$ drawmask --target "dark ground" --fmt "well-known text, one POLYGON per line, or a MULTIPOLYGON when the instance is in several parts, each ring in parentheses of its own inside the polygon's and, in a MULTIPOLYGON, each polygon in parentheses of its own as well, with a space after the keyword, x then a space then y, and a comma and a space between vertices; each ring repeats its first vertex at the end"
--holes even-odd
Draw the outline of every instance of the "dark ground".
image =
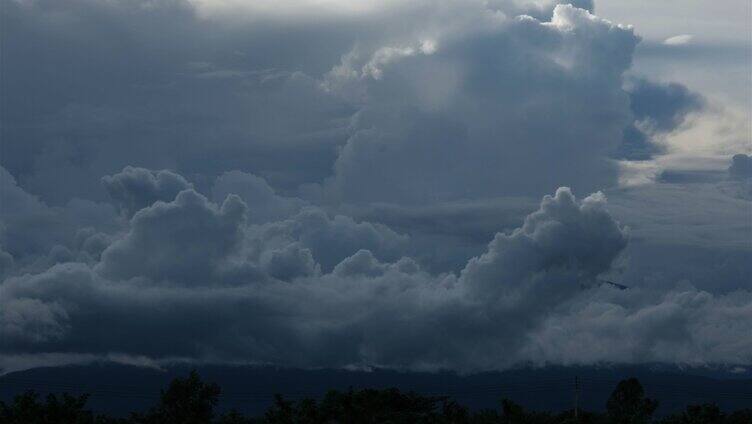
MULTIPOLYGON (((660 401, 657 417, 682 410, 689 403, 713 402, 726 411, 752 407, 752 376, 751 372, 733 373, 720 369, 697 368, 687 369, 664 366, 601 367, 551 367, 540 369, 523 369, 463 376, 452 373, 424 373, 387 371, 304 370, 267 367, 202 365, 196 367, 204 381, 218 383, 222 388, 219 408, 224 411, 233 408, 248 415, 260 415, 271 404, 273 395, 279 393, 292 400, 308 397, 317 398, 330 389, 395 387, 403 391, 412 390, 425 395, 446 395, 471 409, 498 408, 500 398, 508 398, 532 410, 557 411, 573 407, 576 377, 580 387, 579 401, 582 408, 602 412, 607 398, 620 379, 636 376, 645 388, 646 395, 660 401)), ((123 416, 132 411, 145 410, 157 401, 160 391, 172 378, 186 375, 193 367, 180 364, 161 370, 106 363, 89 365, 41 368, 7 374, 0 378, 0 400, 8 400, 14 395, 30 388, 44 394, 49 392, 88 393, 92 396, 87 404, 93 411, 123 416)))

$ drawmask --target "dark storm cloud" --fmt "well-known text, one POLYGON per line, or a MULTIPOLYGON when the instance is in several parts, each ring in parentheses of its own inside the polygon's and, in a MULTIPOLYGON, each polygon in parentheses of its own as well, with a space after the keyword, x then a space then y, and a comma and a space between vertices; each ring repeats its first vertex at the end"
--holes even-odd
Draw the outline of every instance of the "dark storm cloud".
POLYGON ((0 278, 4 278, 12 270, 14 266, 14 260, 13 256, 9 253, 5 251, 0 248, 0 278))
POLYGON ((749 155, 741 154, 737 154, 732 157, 732 162, 728 169, 728 173, 731 179, 742 180, 752 178, 752 159, 749 155))
POLYGON ((17 263, 27 263, 47 254, 54 246, 70 244, 78 232, 93 229, 113 231, 117 227, 115 210, 110 205, 79 199, 72 199, 62 206, 50 207, 37 197, 28 193, 18 186, 14 177, 2 167, 0 167, 0 243, 4 245, 4 249, 15 257, 17 263))
POLYGON ((662 132, 666 132, 674 130, 684 122, 687 114, 701 109, 704 104, 703 99, 696 93, 691 92, 687 87, 677 83, 657 83, 644 79, 638 79, 633 82, 629 90, 630 96, 630 107, 638 121, 644 121, 651 130, 662 132))
POLYGON ((740 199, 744 199, 748 201, 752 201, 752 156, 744 154, 736 154, 731 159, 731 163, 727 171, 729 181, 722 188, 728 193, 740 199))
MULTIPOLYGON (((436 1, 329 3, 331 14, 295 1, 268 7, 260 2, 40 0, 8 3, 4 8, 0 180, 0 365, 37 354, 57 361, 116 356, 156 362, 174 359, 268 363, 299 366, 383 366, 403 368, 499 369, 519 364, 668 361, 752 363, 747 327, 752 299, 734 275, 744 275, 744 197, 726 193, 741 182, 694 183, 691 193, 720 206, 677 210, 689 192, 678 183, 615 193, 614 210, 634 229, 628 230, 608 213, 605 197, 598 192, 579 201, 565 185, 585 194, 617 185, 619 168, 611 157, 629 131, 636 152, 653 147, 659 137, 677 129, 703 102, 683 86, 639 80, 624 85, 638 38, 632 29, 597 18, 591 1, 436 1), (684 274, 627 268, 630 252, 661 252, 649 240, 690 247, 694 259, 707 256, 691 247, 713 246, 717 268, 698 260, 684 274), (630 290, 614 290, 599 281, 628 275, 630 290), (689 274, 697 274, 700 288, 675 284, 689 274), (708 282, 713 275, 729 280, 715 286, 708 282), (629 233, 640 243, 628 246, 629 233)), ((631 256, 651 266, 664 257, 679 269, 681 252, 631 256)), ((729 173, 746 176, 743 159, 729 173)))
POLYGON ((324 187, 332 197, 348 202, 373 202, 423 203, 489 196, 543 194, 565 183, 585 192, 616 183, 617 167, 606 157, 630 119, 628 97, 622 89, 621 75, 630 65, 632 52, 638 40, 630 29, 599 20, 583 10, 560 5, 554 9, 551 22, 541 22, 529 17, 507 19, 478 10, 474 29, 460 28, 432 39, 416 39, 368 52, 354 50, 327 76, 331 89, 352 95, 355 84, 369 100, 353 121, 354 131, 335 162, 335 175, 324 187))
POLYGON ((217 277, 211 273, 218 261, 227 256, 239 245, 242 237, 240 227, 243 222, 246 206, 237 196, 228 196, 219 208, 208 202, 206 198, 190 189, 180 192, 173 202, 159 202, 138 212, 131 220, 130 231, 126 236, 110 245, 102 254, 102 261, 98 270, 102 275, 116 280, 145 276, 156 282, 165 280, 189 284, 210 284, 217 277))
MULTIPOLYGON (((608 270, 626 244, 626 234, 605 210, 605 198, 598 194, 577 202, 568 189, 559 189, 555 195, 546 197, 538 210, 527 217, 523 226, 509 233, 496 235, 484 254, 470 260, 460 274, 430 275, 408 258, 383 263, 366 250, 359 250, 336 266, 331 274, 319 274, 305 248, 289 245, 263 266, 288 281, 248 279, 248 274, 237 274, 229 285, 210 278, 209 285, 154 284, 152 278, 187 282, 182 272, 153 274, 151 265, 132 268, 141 277, 116 281, 101 273, 119 256, 105 253, 99 266, 72 263, 56 265, 39 274, 11 277, 0 287, 2 347, 3 353, 65 351, 105 355, 110 352, 159 358, 184 357, 211 360, 242 360, 305 366, 377 365, 402 368, 500 369, 522 361, 567 363, 609 360, 632 361, 669 360, 747 362, 748 341, 742 335, 751 310, 749 296, 719 297, 688 287, 661 296, 638 290, 618 290, 594 284, 601 273, 608 270), (578 340, 599 339, 600 351, 575 349, 569 331, 576 331, 578 340), (712 333, 711 327, 722 321, 728 330, 712 333)), ((221 222, 241 213, 230 198, 220 210, 186 190, 170 205, 159 202, 135 215, 134 221, 149 214, 157 219, 169 209, 185 208, 185 214, 208 208, 203 222, 221 222)), ((174 251, 169 255, 151 255, 150 262, 160 261, 164 269, 174 269, 174 251)), ((123 251, 122 244, 134 245, 132 233, 109 248, 123 251)), ((197 262, 196 270, 221 266, 217 260, 197 262)), ((255 267, 253 258, 237 258, 239 267, 255 267)))
MULTIPOLYGON (((106 194, 97 180, 129 166, 176 170, 196 181, 234 169, 254 173, 278 188, 292 193, 300 183, 320 183, 337 167, 334 198, 376 200, 411 199, 437 181, 431 198, 444 199, 491 194, 542 194, 564 183, 587 192, 615 182, 616 169, 602 157, 615 133, 621 131, 629 113, 619 77, 629 64, 636 39, 630 31, 581 16, 572 8, 560 7, 554 24, 543 24, 552 18, 557 1, 534 2, 448 3, 443 9, 430 2, 418 2, 367 16, 341 19, 336 26, 300 18, 293 27, 277 23, 279 18, 256 19, 252 25, 222 24, 220 17, 211 18, 212 2, 97 2, 78 0, 64 3, 48 1, 10 2, 6 11, 3 81, 3 163, 25 188, 50 204, 61 204, 74 196, 104 201, 106 194), (368 169, 359 157, 375 149, 382 152, 384 163, 370 166, 400 182, 385 180, 393 190, 387 190, 357 174, 368 169), (530 174, 517 164, 529 160, 559 172, 530 174), (442 180, 440 171, 455 162, 456 172, 475 181, 442 180), (589 122, 574 133, 558 130, 575 121, 589 122), (348 62, 362 78, 350 81, 348 62), (562 116, 562 104, 578 104, 562 116), (350 120, 355 112, 362 109, 362 119, 350 120), (541 20, 514 18, 525 13, 541 20), (520 178, 524 184, 505 182, 520 178), (489 187, 488 180, 501 180, 489 187)), ((592 1, 566 2, 592 9, 592 1)))
POLYGON ((463 268, 469 257, 480 255, 484 250, 487 243, 497 232, 511 230, 521 225, 525 216, 537 207, 536 200, 529 198, 499 198, 497 199, 467 200, 421 205, 372 204, 365 207, 352 207, 344 208, 348 214, 363 220, 384 224, 400 233, 409 234, 410 242, 406 251, 409 256, 417 260, 428 270, 436 272, 458 271, 463 268))
POLYGON ((525 215, 537 207, 537 202, 532 198, 503 198, 450 202, 428 205, 417 205, 373 204, 364 209, 352 208, 347 212, 369 221, 378 221, 398 230, 431 234, 435 234, 468 239, 485 243, 501 228, 506 230, 518 227, 522 222, 525 215))
POLYGON ((308 204, 300 198, 279 196, 275 192, 264 179, 252 174, 235 171, 229 171, 217 177, 211 189, 213 199, 218 203, 231 194, 239 195, 247 204, 255 206, 248 216, 253 223, 263 223, 289 217, 295 214, 308 204))
POLYGON ((662 148, 650 141, 650 136, 641 130, 634 124, 630 124, 624 129, 622 142, 618 147, 615 154, 616 158, 631 160, 646 160, 651 159, 654 155, 662 152, 662 148))
POLYGON ((49 247, 50 240, 60 237, 57 233, 64 229, 58 227, 56 214, 37 198, 27 193, 17 185, 15 178, 0 166, 0 210, 3 224, 0 229, 4 245, 13 253, 17 255, 33 252, 39 253, 45 248, 49 247))
POLYGON ((405 250, 409 240, 407 236, 399 234, 384 225, 365 222, 357 222, 348 216, 336 215, 330 218, 321 208, 309 207, 289 219, 264 224, 250 229, 256 236, 255 241, 263 246, 281 246, 298 240, 305 248, 310 248, 316 261, 321 264, 324 270, 329 271, 340 261, 361 249, 367 249, 383 260, 397 260, 405 250))
POLYGON ((166 170, 154 172, 143 168, 136 168, 128 166, 118 173, 110 176, 103 177, 102 182, 108 194, 115 202, 121 211, 129 217, 138 211, 158 201, 172 201, 180 191, 192 188, 191 184, 185 180, 182 176, 166 170))
POLYGON ((685 121, 688 114, 702 110, 705 106, 705 100, 698 94, 691 91, 686 87, 677 83, 658 83, 642 78, 636 78, 629 82, 628 92, 630 97, 630 107, 635 119, 635 123, 629 125, 624 129, 623 141, 617 150, 617 157, 633 160, 646 160, 663 151, 663 147, 653 139, 678 129, 685 121))
POLYGON ((339 143, 345 141, 344 126, 353 109, 321 93, 315 80, 299 71, 322 72, 339 58, 340 49, 350 48, 349 37, 336 33, 353 33, 346 25, 335 30, 305 24, 290 32, 269 23, 230 28, 199 18, 189 3, 181 1, 106 2, 73 0, 61 3, 53 1, 9 2, 3 7, 2 152, 0 162, 32 192, 51 204, 60 204, 75 196, 101 200, 107 198, 97 179, 120 171, 127 165, 175 169, 187 175, 200 174, 216 175, 231 169, 252 170, 287 188, 306 181, 323 179, 328 174, 339 143))

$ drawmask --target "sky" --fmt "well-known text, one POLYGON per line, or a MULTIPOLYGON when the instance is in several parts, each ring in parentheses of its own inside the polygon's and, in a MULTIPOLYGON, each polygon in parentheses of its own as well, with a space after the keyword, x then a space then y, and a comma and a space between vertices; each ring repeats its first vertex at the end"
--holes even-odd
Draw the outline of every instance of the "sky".
POLYGON ((747 1, 386 0, 0 0, 0 371, 104 360, 147 366, 175 363, 265 364, 309 368, 487 371, 526 366, 660 363, 745 368, 752 364, 752 7, 747 1))

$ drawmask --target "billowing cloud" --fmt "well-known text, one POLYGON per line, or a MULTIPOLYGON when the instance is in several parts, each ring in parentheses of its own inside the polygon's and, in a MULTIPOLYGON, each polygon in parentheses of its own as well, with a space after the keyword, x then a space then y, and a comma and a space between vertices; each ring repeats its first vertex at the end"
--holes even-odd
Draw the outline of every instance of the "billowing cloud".
POLYGON ((749 157, 730 154, 745 151, 742 137, 715 153, 719 162, 696 169, 686 163, 661 170, 662 154, 679 144, 691 151, 699 142, 674 138, 709 109, 705 98, 684 85, 635 76, 630 67, 640 38, 635 29, 597 17, 591 0, 389 1, 379 2, 139 1, 42 0, 8 3, 4 10, 0 174, 0 365, 31 355, 49 362, 120 357, 151 364, 173 359, 267 363, 298 366, 372 365, 416 369, 496 370, 519 364, 668 361, 752 364, 744 325, 749 321, 749 157), (654 167, 654 176, 629 187, 618 187, 625 170, 654 167), (603 279, 630 287, 619 291, 603 279), (573 193, 596 193, 577 201, 573 193))
POLYGON ((314 257, 327 271, 331 270, 338 262, 362 249, 368 249, 383 260, 396 260, 405 249, 409 238, 395 232, 384 225, 365 222, 357 222, 346 215, 336 215, 330 218, 324 210, 310 206, 291 218, 258 226, 251 229, 251 244, 261 246, 265 249, 288 244, 297 240, 305 247, 311 250, 314 257))
POLYGON ((731 159, 731 164, 727 170, 728 181, 721 186, 722 190, 730 194, 735 197, 748 201, 752 201, 752 157, 745 154, 736 154, 731 159))
POLYGON ((220 202, 231 194, 239 195, 248 205, 253 205, 253 209, 249 213, 249 220, 256 223, 263 223, 288 217, 300 211, 307 203, 298 198, 281 196, 277 195, 273 189, 264 179, 257 176, 239 171, 229 171, 217 177, 212 188, 212 196, 215 201, 220 202))
MULTIPOLYGON (((616 183, 616 168, 607 158, 630 118, 628 97, 622 88, 621 75, 631 64, 631 54, 638 40, 631 30, 599 19, 582 9, 559 5, 553 11, 549 22, 523 17, 512 19, 480 10, 474 28, 463 28, 438 39, 435 53, 394 55, 378 79, 359 80, 368 102, 352 121, 354 132, 341 151, 334 167, 336 175, 325 184, 331 197, 348 202, 378 201, 404 203, 421 203, 501 195, 542 194, 564 184, 587 191, 616 183), (531 172, 530 162, 547 172, 531 172), (480 49, 489 52, 483 55, 470 54, 480 49), (572 122, 589 122, 574 126, 572 122), (424 78, 429 69, 431 78, 424 78)), ((375 59, 361 51, 348 57, 331 77, 347 88, 346 80, 359 72, 344 72, 342 68, 359 69, 361 62, 369 63, 375 59)))
POLYGON ((219 208, 208 202, 206 198, 191 189, 180 192, 173 202, 159 202, 141 210, 132 218, 129 232, 102 252, 102 260, 97 270, 103 275, 116 280, 143 276, 158 282, 164 280, 186 283, 208 284, 218 277, 211 272, 218 266, 217 262, 230 254, 240 243, 242 236, 240 227, 243 222, 246 206, 237 196, 228 196, 219 208))
MULTIPOLYGON (((593 284, 597 276, 607 271, 618 254, 626 245, 626 236, 604 208, 604 199, 600 193, 588 197, 579 205, 568 189, 560 188, 554 197, 546 196, 537 212, 528 215, 522 227, 509 234, 497 234, 486 253, 479 257, 471 260, 461 275, 480 296, 508 295, 509 291, 519 287, 522 281, 540 279, 545 281, 547 270, 555 274, 561 273, 579 284, 593 284)), ((570 283, 569 292, 573 289, 570 283)))
MULTIPOLYGON (((626 231, 607 213, 605 198, 600 193, 579 201, 564 187, 553 196, 547 196, 519 229, 495 237, 484 254, 469 261, 461 274, 429 274, 409 258, 383 263, 366 250, 357 251, 324 275, 315 267, 309 250, 296 243, 273 251, 259 262, 275 279, 260 281, 239 280, 230 285, 156 284, 161 278, 186 283, 195 277, 186 271, 155 274, 153 266, 140 266, 125 255, 123 246, 135 247, 141 228, 170 216, 180 224, 179 214, 203 216, 193 221, 206 223, 195 232, 207 237, 205 230, 227 221, 230 229, 242 224, 240 201, 230 197, 220 209, 191 191, 183 191, 173 203, 160 202, 135 214, 132 232, 108 248, 98 266, 71 263, 56 265, 41 273, 8 278, 0 288, 0 301, 3 307, 0 348, 5 355, 21 352, 84 352, 96 355, 119 354, 150 357, 157 361, 174 357, 319 366, 372 365, 425 369, 448 368, 469 370, 499 369, 523 362, 582 363, 616 359, 626 362, 678 359, 687 362, 749 362, 747 341, 742 336, 752 310, 748 293, 738 293, 733 297, 719 297, 685 286, 658 298, 641 289, 621 290, 597 283, 600 275, 608 271, 627 243, 626 231), (613 340, 600 350, 581 351, 586 344, 573 341, 613 340), (130 265, 128 275, 117 275, 111 266, 119 259, 130 265), (723 322, 728 331, 711 333, 713 322, 723 322)), ((152 263, 159 258, 167 271, 178 252, 166 249, 171 255, 150 255, 152 263)), ((191 258, 199 275, 214 255, 202 251, 210 259, 191 258)))
POLYGON ((110 176, 102 177, 102 183, 108 193, 123 213, 130 217, 136 212, 158 201, 172 201, 179 192, 193 187, 181 175, 165 170, 155 172, 142 168, 136 168, 128 166, 118 173, 110 176))
POLYGON ((591 291, 547 318, 547 322, 531 338, 528 354, 550 363, 587 364, 609 358, 619 362, 631 362, 637 360, 701 365, 707 363, 706 358, 714 358, 715 363, 749 363, 752 340, 743 333, 744 322, 752 317, 752 298, 749 290, 715 296, 690 286, 676 288, 668 293, 659 293, 643 289, 622 291, 605 288, 591 291), (558 346, 554 350, 548 346, 558 346))
POLYGON ((737 154, 732 157, 732 161, 730 167, 729 165, 728 171, 730 178, 738 180, 743 180, 747 179, 752 178, 752 159, 749 155, 741 154, 737 154))

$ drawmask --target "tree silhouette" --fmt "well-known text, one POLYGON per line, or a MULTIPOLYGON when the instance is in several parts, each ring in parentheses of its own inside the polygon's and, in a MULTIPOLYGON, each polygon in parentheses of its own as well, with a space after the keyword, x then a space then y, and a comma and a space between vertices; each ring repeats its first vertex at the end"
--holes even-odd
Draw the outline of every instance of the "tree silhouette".
POLYGON ((235 410, 232 410, 221 415, 216 422, 219 424, 252 424, 259 423, 262 421, 249 418, 235 410))
POLYGON ((747 424, 752 423, 752 409, 744 409, 735 411, 728 415, 726 420, 726 424, 747 424))
POLYGON ((117 421, 103 417, 96 417, 89 411, 84 408, 88 398, 88 395, 73 396, 66 393, 59 395, 51 394, 47 395, 44 401, 40 401, 40 395, 33 391, 28 391, 15 397, 10 405, 0 402, 0 423, 7 424, 56 424, 60 423, 73 424, 108 423, 117 421))
POLYGON ((605 414, 580 410, 576 418, 573 409, 557 413, 529 411, 519 404, 507 399, 502 400, 500 410, 473 411, 446 397, 424 396, 411 392, 402 392, 397 389, 351 389, 343 392, 332 390, 319 400, 309 398, 291 402, 278 395, 262 417, 252 418, 233 410, 214 417, 220 394, 219 385, 203 382, 196 372, 192 371, 187 377, 173 379, 161 394, 158 404, 143 414, 132 414, 127 420, 94 414, 85 408, 87 396, 49 395, 42 402, 39 395, 31 391, 16 396, 10 404, 0 402, 0 424, 350 424, 529 424, 637 424, 654 422, 662 424, 752 424, 752 410, 746 409, 724 414, 716 404, 691 405, 681 412, 653 422, 652 417, 658 405, 657 401, 647 398, 639 381, 633 378, 619 382, 607 401, 605 414))
POLYGON ((607 415, 610 421, 615 424, 640 424, 650 422, 652 416, 658 406, 658 402, 654 400, 645 397, 644 390, 639 381, 635 378, 620 381, 608 400, 606 405, 607 415))
POLYGON ((735 411, 729 414, 723 413, 717 405, 706 403, 697 405, 689 405, 683 412, 671 415, 661 420, 659 424, 747 424, 752 423, 752 409, 747 409, 735 411))
POLYGON ((146 424, 210 424, 214 416, 214 408, 216 407, 221 390, 219 386, 213 383, 204 383, 194 369, 186 378, 176 378, 172 380, 166 391, 162 390, 159 404, 144 416, 135 415, 131 418, 136 422, 146 424))

